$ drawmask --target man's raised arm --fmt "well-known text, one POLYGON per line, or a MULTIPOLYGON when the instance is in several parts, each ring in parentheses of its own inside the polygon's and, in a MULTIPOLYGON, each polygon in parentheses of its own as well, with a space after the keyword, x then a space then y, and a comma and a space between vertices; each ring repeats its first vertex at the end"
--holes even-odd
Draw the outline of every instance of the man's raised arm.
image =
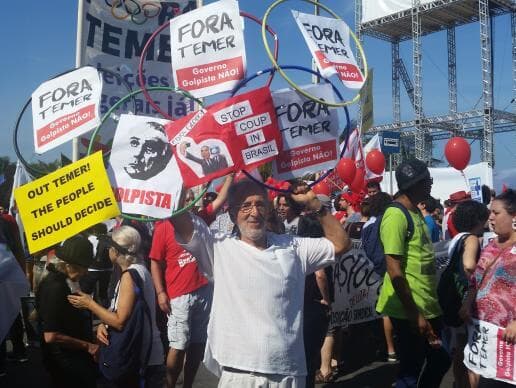
POLYGON ((331 241, 335 248, 335 254, 336 256, 345 252, 350 249, 351 243, 349 237, 338 220, 332 215, 328 209, 324 208, 322 204, 315 194, 306 184, 296 186, 291 196, 293 200, 302 205, 304 205, 307 211, 315 212, 318 216, 320 222, 323 229, 325 238, 331 241))
MULTIPOLYGON (((185 211, 180 214, 172 217, 171 216, 170 220, 173 225, 175 230, 175 234, 179 237, 182 243, 186 243, 190 242, 193 234, 194 229, 193 224, 190 213, 187 211, 185 211)), ((183 188, 181 195, 180 202, 179 200, 180 206, 184 206, 185 200, 185 194, 186 190, 183 188)))

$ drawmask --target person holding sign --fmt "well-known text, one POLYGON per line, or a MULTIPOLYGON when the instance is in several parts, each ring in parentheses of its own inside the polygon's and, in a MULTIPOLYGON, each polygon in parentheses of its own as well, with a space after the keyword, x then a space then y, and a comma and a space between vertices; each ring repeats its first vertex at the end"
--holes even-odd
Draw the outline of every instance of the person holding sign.
POLYGON ((93 247, 86 237, 78 235, 65 241, 63 245, 56 249, 56 258, 52 264, 47 266, 49 273, 41 283, 36 296, 36 308, 42 323, 43 336, 41 346, 44 365, 50 374, 54 387, 78 387, 91 388, 96 387, 97 368, 93 358, 97 356, 99 345, 93 342, 90 316, 76 309, 68 302, 67 298, 77 288, 79 279, 86 274, 88 267, 93 263, 93 247))
MULTIPOLYGON (((470 287, 468 295, 460 312, 462 318, 467 322, 471 322, 472 317, 495 325, 504 329, 503 338, 507 343, 516 344, 516 309, 515 305, 516 297, 516 190, 510 189, 495 198, 491 206, 489 221, 490 225, 497 236, 482 251, 473 276, 470 279, 470 287)), ((507 383, 481 379, 478 387, 489 387, 514 386, 507 383)))
POLYGON ((296 187, 291 198, 308 210, 315 212, 324 232, 325 238, 302 238, 284 234, 280 235, 267 232, 266 217, 270 208, 265 187, 246 179, 231 185, 228 195, 229 214, 237 229, 237 233, 231 236, 210 230, 201 219, 186 213, 172 218, 177 241, 196 257, 202 270, 214 278, 214 293, 204 363, 214 374, 221 375, 218 387, 267 386, 273 382, 278 387, 303 387, 307 373, 302 335, 302 317, 305 276, 335 262, 335 256, 349 250, 350 241, 340 224, 323 206, 315 194, 304 185, 296 187))

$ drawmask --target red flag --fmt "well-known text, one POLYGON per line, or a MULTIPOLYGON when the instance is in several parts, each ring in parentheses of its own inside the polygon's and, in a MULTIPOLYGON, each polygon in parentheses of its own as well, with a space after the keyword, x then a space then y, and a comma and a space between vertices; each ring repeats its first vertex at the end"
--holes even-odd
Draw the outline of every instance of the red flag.
POLYGON ((166 125, 167 135, 171 141, 176 158, 186 187, 192 187, 242 169, 250 170, 275 158, 282 146, 273 103, 268 87, 263 87, 215 104, 204 110, 199 111, 166 125))

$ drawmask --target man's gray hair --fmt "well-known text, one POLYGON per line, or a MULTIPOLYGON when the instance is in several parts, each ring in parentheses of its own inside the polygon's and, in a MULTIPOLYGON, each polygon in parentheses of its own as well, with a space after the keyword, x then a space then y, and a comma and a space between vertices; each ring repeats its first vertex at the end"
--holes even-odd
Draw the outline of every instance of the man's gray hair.
POLYGON ((130 226, 124 225, 113 231, 112 236, 112 240, 122 247, 127 249, 129 253, 125 254, 119 252, 119 256, 117 259, 118 264, 128 266, 132 264, 141 262, 140 252, 141 241, 141 237, 138 231, 134 228, 130 226))
POLYGON ((249 195, 251 193, 260 195, 264 195, 263 196, 266 202, 268 199, 267 192, 264 186, 256 182, 249 179, 243 179, 239 181, 234 183, 230 187, 228 191, 228 206, 230 211, 236 209, 241 204, 242 198, 245 194, 249 195))

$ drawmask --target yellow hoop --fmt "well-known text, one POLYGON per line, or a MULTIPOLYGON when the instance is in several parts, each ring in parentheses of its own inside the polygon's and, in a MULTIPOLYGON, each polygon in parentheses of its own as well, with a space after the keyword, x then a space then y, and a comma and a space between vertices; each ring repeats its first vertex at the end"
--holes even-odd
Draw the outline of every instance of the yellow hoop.
MULTIPOLYGON (((267 55, 274 67, 285 80, 298 92, 307 98, 321 104, 333 107, 341 107, 350 105, 360 100, 360 90, 352 100, 335 103, 329 102, 318 98, 310 94, 303 90, 287 76, 283 69, 280 67, 275 59, 267 41, 266 30, 267 20, 272 10, 280 4, 289 0, 277 0, 269 6, 264 15, 262 21, 262 39, 267 55)), ((364 65, 364 82, 366 81, 368 68, 367 65, 367 61, 362 46, 354 33, 349 29, 350 34, 354 41, 358 49, 364 65)), ((336 19, 342 20, 338 15, 329 8, 315 0, 301 0, 321 7, 336 19)))

